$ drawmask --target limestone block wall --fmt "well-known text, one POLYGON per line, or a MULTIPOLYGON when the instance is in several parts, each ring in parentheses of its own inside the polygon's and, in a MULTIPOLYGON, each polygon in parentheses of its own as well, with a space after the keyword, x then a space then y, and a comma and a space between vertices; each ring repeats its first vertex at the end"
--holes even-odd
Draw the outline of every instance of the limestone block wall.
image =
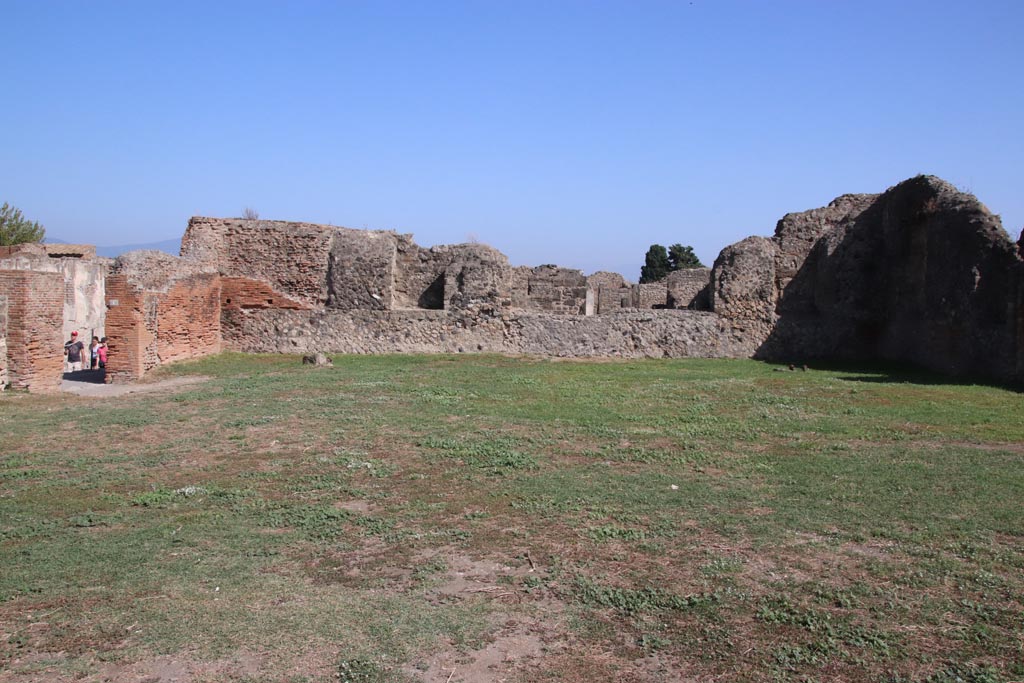
POLYGON ((634 285, 620 287, 616 287, 609 285, 600 285, 597 294, 597 313, 602 315, 622 310, 635 308, 634 303, 635 296, 634 285))
POLYGON ((533 268, 521 267, 513 268, 512 281, 512 305, 516 308, 560 314, 580 315, 584 313, 588 283, 581 271, 550 265, 544 265, 533 268))
POLYGON ((7 379, 12 387, 39 393, 59 393, 64 366, 63 353, 63 278, 60 273, 23 270, 0 270, 0 295, 6 299, 5 360, 0 363, 6 367, 7 379))
POLYGON ((668 299, 668 289, 666 280, 663 279, 655 282, 638 284, 636 287, 636 293, 635 297, 636 307, 642 309, 666 308, 668 299))
POLYGON ((728 322, 710 313, 691 311, 628 311, 602 316, 567 316, 533 312, 516 312, 506 315, 470 316, 450 311, 421 310, 385 311, 322 311, 253 310, 224 312, 225 346, 243 352, 274 352, 303 353, 320 350, 333 353, 443 353, 478 352, 523 353, 564 357, 739 357, 753 354, 754 346, 737 336, 728 322))
POLYGON ((667 291, 667 304, 669 308, 692 308, 696 310, 710 310, 710 302, 708 289, 711 277, 711 268, 688 268, 670 272, 666 278, 667 291))

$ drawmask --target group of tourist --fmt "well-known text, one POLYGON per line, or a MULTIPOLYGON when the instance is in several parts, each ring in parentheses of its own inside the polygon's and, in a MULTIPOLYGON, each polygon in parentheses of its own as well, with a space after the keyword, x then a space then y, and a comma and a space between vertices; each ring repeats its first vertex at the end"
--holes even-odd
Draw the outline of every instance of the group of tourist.
POLYGON ((64 343, 64 354, 67 372, 73 372, 88 369, 94 370, 106 368, 108 350, 107 337, 101 338, 94 336, 87 350, 83 342, 78 339, 78 331, 72 331, 70 340, 64 343))

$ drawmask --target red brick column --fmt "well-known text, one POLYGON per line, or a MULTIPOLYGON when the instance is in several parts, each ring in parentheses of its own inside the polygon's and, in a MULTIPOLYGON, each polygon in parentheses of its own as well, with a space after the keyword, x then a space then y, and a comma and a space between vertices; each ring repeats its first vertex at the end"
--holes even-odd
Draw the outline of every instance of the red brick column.
POLYGON ((7 298, 7 317, 6 334, 8 378, 14 388, 25 389, 35 393, 59 393, 64 368, 62 328, 63 324, 64 289, 63 276, 59 273, 3 270, 0 274, 0 293, 7 298))
POLYGON ((108 309, 106 314, 105 327, 108 342, 107 381, 129 381, 141 377, 144 371, 143 359, 145 346, 152 341, 146 329, 143 313, 143 294, 140 288, 130 284, 126 275, 113 275, 106 278, 106 301, 108 309))

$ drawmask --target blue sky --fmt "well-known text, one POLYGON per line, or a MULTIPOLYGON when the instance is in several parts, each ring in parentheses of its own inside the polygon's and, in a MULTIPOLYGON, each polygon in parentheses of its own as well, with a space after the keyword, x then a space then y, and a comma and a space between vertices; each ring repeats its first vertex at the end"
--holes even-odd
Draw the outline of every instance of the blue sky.
POLYGON ((1016 240, 1024 223, 1021 168, 1024 161, 1024 3, 1017 1, 728 0, 589 2, 315 2, 105 2, 0 0, 5 38, 0 43, 0 67, 6 102, 0 110, 0 196, 46 226, 49 237, 107 245, 180 238, 190 215, 236 216, 250 206, 262 217, 411 232, 423 246, 477 240, 502 249, 515 265, 556 263, 586 271, 615 270, 635 280, 649 244, 689 243, 709 266, 721 248, 751 234, 770 235, 781 215, 825 205, 839 193, 879 191, 917 173, 933 173, 979 195, 1016 240))

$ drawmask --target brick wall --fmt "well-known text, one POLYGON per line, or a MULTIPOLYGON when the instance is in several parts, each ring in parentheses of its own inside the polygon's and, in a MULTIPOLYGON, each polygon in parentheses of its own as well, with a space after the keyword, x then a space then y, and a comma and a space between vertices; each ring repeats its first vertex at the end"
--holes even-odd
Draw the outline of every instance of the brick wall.
POLYGON ((108 344, 107 381, 126 381, 140 377, 144 372, 144 350, 152 341, 152 334, 146 327, 143 314, 143 290, 129 282, 128 276, 124 274, 110 275, 106 280, 106 293, 108 309, 106 319, 108 344))
POLYGON ((5 390, 9 382, 6 336, 7 332, 8 306, 8 300, 6 295, 0 295, 0 391, 5 390))
POLYGON ((108 381, 126 381, 139 378, 147 371, 163 363, 205 356, 221 351, 221 281, 219 275, 201 272, 170 282, 165 291, 146 290, 134 283, 127 274, 115 274, 107 278, 107 332, 109 349, 107 372, 108 381))
POLYGON ((6 366, 7 378, 12 386, 38 393, 52 393, 59 392, 64 367, 62 329, 64 297, 64 279, 59 273, 0 270, 0 294, 7 299, 6 330, 6 366))
POLYGON ((221 303, 222 309, 243 309, 264 308, 287 309, 307 309, 311 308, 308 304, 290 299, 273 290, 267 283, 248 278, 236 277, 221 277, 221 303))

